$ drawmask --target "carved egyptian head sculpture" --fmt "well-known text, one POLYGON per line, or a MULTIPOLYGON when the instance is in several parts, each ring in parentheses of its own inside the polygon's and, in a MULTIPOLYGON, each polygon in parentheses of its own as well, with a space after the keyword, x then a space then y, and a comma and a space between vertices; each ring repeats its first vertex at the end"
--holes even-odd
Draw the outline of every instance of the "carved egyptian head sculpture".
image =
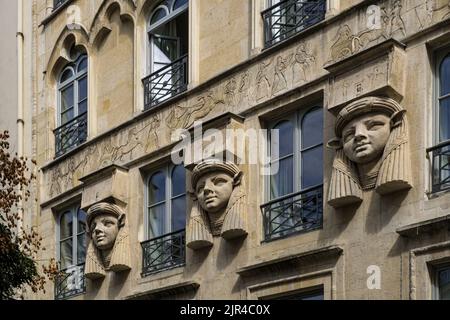
POLYGON ((213 245, 213 236, 220 236, 226 239, 231 239, 246 235, 245 198, 245 194, 243 190, 242 171, 233 163, 210 160, 205 160, 194 167, 192 174, 193 203, 187 233, 187 246, 193 249, 197 249, 213 245))
POLYGON ((410 179, 410 159, 408 143, 408 132, 405 111, 397 102, 389 98, 381 97, 366 97, 351 103, 343 108, 339 113, 336 120, 335 129, 336 138, 332 139, 328 144, 329 147, 336 149, 328 198, 328 203, 334 207, 340 207, 362 201, 362 191, 375 189, 380 195, 411 188, 410 179))
POLYGON ((125 227, 125 213, 118 205, 103 202, 92 205, 87 212, 87 221, 89 241, 86 258, 85 274, 88 278, 93 279, 100 278, 105 276, 106 271, 112 271, 117 272, 130 269, 130 257, 128 233, 125 227))

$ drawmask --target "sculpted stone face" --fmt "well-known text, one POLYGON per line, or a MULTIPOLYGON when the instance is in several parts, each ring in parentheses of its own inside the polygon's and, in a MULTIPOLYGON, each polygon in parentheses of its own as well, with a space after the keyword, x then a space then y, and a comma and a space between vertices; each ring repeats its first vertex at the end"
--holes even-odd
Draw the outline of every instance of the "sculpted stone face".
POLYGON ((370 113, 355 118, 348 123, 343 129, 342 134, 343 149, 346 156, 352 161, 358 164, 362 164, 371 162, 381 157, 391 132, 390 123, 390 119, 387 115, 378 113, 370 113))
POLYGON ((112 249, 119 231, 119 225, 118 220, 115 216, 108 214, 101 214, 92 219, 90 229, 92 233, 92 239, 96 247, 101 250, 105 250, 112 249))
POLYGON ((233 178, 227 174, 223 173, 218 173, 212 172, 204 175, 199 179, 196 185, 196 194, 200 205, 204 210, 208 212, 215 213, 227 207, 227 205, 233 190, 233 178))

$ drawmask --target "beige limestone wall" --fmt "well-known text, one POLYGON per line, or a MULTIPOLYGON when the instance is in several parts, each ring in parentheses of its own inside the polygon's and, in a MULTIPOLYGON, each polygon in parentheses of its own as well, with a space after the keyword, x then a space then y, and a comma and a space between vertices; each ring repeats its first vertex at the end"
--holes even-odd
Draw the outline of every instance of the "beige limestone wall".
MULTIPOLYGON (((397 229, 410 224, 449 214, 449 194, 429 198, 429 169, 424 150, 431 145, 432 83, 432 58, 434 50, 449 43, 447 11, 438 8, 430 13, 422 1, 404 1, 400 16, 389 1, 378 1, 394 18, 379 30, 367 30, 366 6, 296 37, 286 44, 273 49, 226 76, 217 78, 206 87, 192 91, 156 110, 137 117, 119 129, 111 131, 64 159, 51 163, 51 151, 38 159, 43 173, 40 181, 41 227, 49 248, 44 257, 48 258, 56 252, 55 233, 55 215, 62 205, 82 194, 83 186, 78 179, 113 163, 128 166, 129 195, 127 207, 132 253, 131 270, 118 277, 108 277, 101 282, 88 283, 88 293, 79 299, 121 299, 138 297, 145 293, 191 282, 199 284, 199 289, 185 296, 199 299, 214 298, 244 299, 276 294, 303 286, 322 284, 326 287, 325 297, 336 299, 408 299, 410 283, 410 251, 448 240, 448 231, 424 239, 408 240, 398 234, 397 229), (324 142, 334 137, 335 116, 344 103, 364 95, 390 95, 393 91, 400 104, 406 109, 410 130, 411 161, 413 165, 413 189, 385 196, 369 191, 363 192, 363 204, 336 210, 324 203, 323 229, 263 244, 263 221, 259 206, 264 203, 264 179, 258 172, 259 166, 250 166, 245 175, 249 205, 248 209, 249 235, 244 239, 229 243, 217 237, 211 249, 198 252, 187 249, 186 266, 169 271, 142 278, 140 242, 145 241, 144 216, 144 186, 147 170, 165 162, 169 154, 172 131, 177 128, 188 128, 198 119, 209 120, 230 111, 245 117, 244 128, 266 128, 274 116, 320 103, 324 108, 324 142), (380 49, 391 48, 393 44, 386 45, 386 40, 391 38, 404 42, 406 47, 399 44, 404 64, 396 64, 391 58, 382 59, 383 77, 372 82, 374 62, 387 53, 380 49), (378 265, 381 270, 381 290, 369 290, 366 284, 367 266, 378 265), (405 73, 404 83, 393 88, 388 76, 399 76, 399 65, 405 73), (332 90, 336 79, 346 79, 347 92, 332 90), (339 100, 331 99, 332 91, 342 94, 339 100)), ((203 1, 200 6, 201 15, 199 41, 201 82, 247 58, 250 34, 247 1, 203 1)), ((130 75, 130 65, 122 66, 133 44, 121 41, 117 51, 100 49, 93 57, 96 67, 107 69, 106 58, 121 62, 120 67, 110 63, 110 77, 117 82, 102 83, 94 89, 104 92, 98 99, 107 99, 113 94, 128 107, 117 104, 109 110, 101 105, 96 105, 99 132, 113 128, 120 122, 132 117, 132 86, 121 81, 130 75)), ((39 149, 45 148, 50 135, 48 121, 53 111, 51 101, 52 87, 48 86, 40 92, 37 122, 43 136, 34 137, 39 149)), ((59 46, 55 29, 62 30, 63 18, 58 16, 49 25, 40 40, 39 68, 43 69, 51 55, 50 48, 59 46)), ((334 152, 324 147, 324 195, 328 191, 334 152)), ((105 49, 118 39, 113 30, 106 38, 105 49)), ((96 6, 82 9, 87 13, 86 21, 92 21, 96 6)), ((429 259, 442 259, 444 254, 417 260, 422 267, 429 259)), ((119 30, 127 30, 123 38, 130 39, 130 26, 119 30)), ((355 4, 351 1, 342 3, 343 8, 355 4)), ((417 271, 417 277, 425 273, 423 268, 417 271)), ((46 297, 52 298, 51 289, 46 297)), ((38 80, 41 88, 44 80, 38 80)), ((138 0, 138 9, 143 2, 138 0)), ((429 255, 421 252, 417 256, 429 255)))

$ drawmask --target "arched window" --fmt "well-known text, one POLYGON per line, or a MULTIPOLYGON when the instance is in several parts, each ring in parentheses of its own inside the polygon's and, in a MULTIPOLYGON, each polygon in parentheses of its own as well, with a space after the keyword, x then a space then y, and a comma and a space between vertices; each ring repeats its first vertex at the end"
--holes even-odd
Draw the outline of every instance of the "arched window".
POLYGON ((56 155, 57 157, 86 141, 87 137, 87 122, 88 100, 88 59, 86 55, 82 54, 75 61, 64 68, 60 74, 57 87, 58 93, 58 127, 55 131, 56 147, 56 155))
POLYGON ((147 210, 146 214, 147 228, 146 234, 148 240, 142 243, 144 261, 143 266, 143 275, 146 275, 178 266, 184 264, 185 260, 185 239, 186 217, 186 173, 183 165, 167 165, 149 174, 147 189, 147 210))
POLYGON ((265 236, 265 240, 271 240, 302 231, 312 230, 320 227, 322 222, 323 147, 323 108, 315 107, 293 113, 278 120, 271 126, 270 147, 270 174, 267 180, 267 202, 263 207, 265 236))
POLYGON ((148 76, 143 80, 145 92, 144 101, 147 109, 187 89, 187 81, 188 41, 189 37, 188 32, 188 0, 166 0, 159 3, 153 10, 149 16, 148 23, 148 76))

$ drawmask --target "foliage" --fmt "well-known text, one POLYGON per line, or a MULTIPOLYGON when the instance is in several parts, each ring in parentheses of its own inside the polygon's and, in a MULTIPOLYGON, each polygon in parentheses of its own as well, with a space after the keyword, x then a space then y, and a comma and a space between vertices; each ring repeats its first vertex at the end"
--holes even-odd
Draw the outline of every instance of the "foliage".
POLYGON ((46 277, 52 279, 57 271, 56 264, 53 258, 47 266, 42 265, 44 276, 39 274, 37 264, 34 259, 40 250, 46 250, 41 246, 42 238, 34 228, 27 230, 23 225, 23 221, 19 212, 22 203, 27 202, 31 195, 29 187, 35 177, 27 165, 29 159, 22 157, 12 157, 9 151, 9 132, 0 132, 0 271, 0 300, 16 298, 18 294, 23 298, 27 286, 34 292, 45 291, 44 286, 46 282, 46 277))

